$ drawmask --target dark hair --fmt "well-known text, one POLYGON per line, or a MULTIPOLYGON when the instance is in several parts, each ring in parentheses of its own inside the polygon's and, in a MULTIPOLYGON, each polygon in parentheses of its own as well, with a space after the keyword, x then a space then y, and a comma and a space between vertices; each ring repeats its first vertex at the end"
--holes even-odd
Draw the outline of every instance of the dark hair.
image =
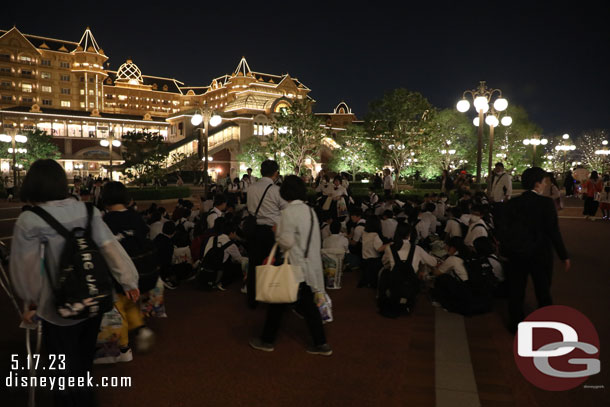
POLYGON ((155 211, 151 213, 149 220, 149 224, 151 224, 153 223, 161 220, 161 214, 159 211, 155 211))
POLYGON ((341 175, 336 175, 333 180, 333 182, 335 181, 339 181, 340 185, 342 181, 342 179, 341 175))
POLYGON ((332 215, 331 215, 330 211, 324 211, 321 213, 320 220, 323 222, 327 221, 332 219, 332 215))
POLYGON ((598 172, 596 171, 592 171, 590 175, 590 178, 596 181, 599 177, 598 172))
POLYGON ((341 223, 337 221, 330 223, 330 230, 331 234, 336 234, 340 233, 341 229, 341 223))
POLYGON ((481 236, 474 240, 473 245, 475 250, 478 255, 488 257, 494 253, 494 248, 489 237, 485 236, 481 236))
POLYGON ((217 207, 222 205, 223 204, 227 203, 227 197, 223 194, 218 194, 214 196, 214 200, 213 203, 214 207, 217 207))
POLYGON ((412 228, 410 224, 406 222, 399 222, 396 229, 393 240, 393 249, 397 251, 401 249, 403 245, 404 240, 409 239, 409 235, 411 234, 412 228))
POLYGON ((217 234, 221 234, 224 229, 226 221, 224 218, 225 217, 217 217, 214 222, 213 231, 217 234))
POLYGON ((172 221, 168 221, 163 224, 162 233, 169 236, 169 235, 173 235, 176 231, 176 226, 172 221))
POLYGON ((457 206, 450 209, 450 211, 451 215, 455 218, 459 219, 462 215, 462 211, 460 207, 457 206))
POLYGON ((289 201, 299 200, 306 201, 307 199, 307 192, 305 184, 303 180, 299 177, 295 175, 288 175, 284 180, 280 188, 280 195, 284 200, 289 201))
POLYGON ((123 183, 115 181, 106 183, 102 189, 102 201, 105 206, 109 206, 118 204, 127 205, 129 202, 128 194, 127 193, 127 189, 123 183))
POLYGON ((504 166, 502 162, 497 162, 495 165, 495 167, 500 167, 504 168, 504 166))
POLYGON ((381 222, 378 216, 370 216, 366 221, 365 228, 365 232, 381 234, 381 222))
POLYGON ((247 171, 252 171, 252 168, 247 168, 247 171))
POLYGON ((232 222, 227 222, 224 222, 222 229, 222 233, 228 235, 229 235, 232 233, 237 232, 237 228, 235 224, 232 222))
POLYGON ((484 209, 483 205, 477 204, 473 204, 471 208, 471 213, 473 212, 477 212, 481 214, 484 214, 485 212, 485 207, 484 209))
POLYGON ((39 203, 57 200, 62 200, 68 198, 68 184, 66 174, 64 170, 59 163, 51 159, 39 159, 33 163, 25 176, 21 190, 20 196, 21 202, 34 202, 39 203))
POLYGON ((393 218, 393 214, 392 210, 386 210, 383 212, 383 216, 388 218, 390 218, 388 219, 393 218))
POLYGON ((458 236, 453 236, 455 237, 450 238, 447 244, 449 247, 453 247, 454 248, 462 255, 467 255, 468 251, 464 243, 464 239, 463 238, 458 236))
POLYGON ((546 171, 539 167, 533 167, 525 170, 522 174, 522 185, 524 189, 529 190, 533 189, 536 183, 541 183, 547 175, 546 171))
POLYGON ((429 202, 425 205, 424 210, 425 211, 430 212, 434 212, 435 208, 436 210, 436 205, 434 203, 430 202, 429 202))
POLYGON ((276 161, 272 160, 266 160, 262 162, 261 167, 261 175, 264 177, 269 177, 273 176, 275 172, 279 171, 279 167, 276 161))
POLYGON ((357 216, 362 217, 363 213, 362 209, 359 207, 353 207, 350 212, 350 216, 357 216))

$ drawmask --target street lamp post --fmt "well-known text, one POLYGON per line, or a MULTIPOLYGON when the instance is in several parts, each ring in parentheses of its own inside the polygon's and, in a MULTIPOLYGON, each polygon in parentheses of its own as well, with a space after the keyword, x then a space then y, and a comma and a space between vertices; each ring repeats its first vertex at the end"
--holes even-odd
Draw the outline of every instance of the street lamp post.
POLYGON ((445 149, 441 150, 441 153, 446 155, 446 162, 448 172, 450 169, 451 160, 451 156, 455 154, 457 150, 453 149, 449 149, 450 144, 451 146, 451 141, 446 139, 447 149, 445 149))
POLYGON ((18 153, 22 154, 27 153, 27 149, 23 148, 16 148, 16 143, 27 143, 27 136, 16 134, 9 135, 7 134, 0 134, 0 141, 5 142, 10 142, 12 147, 8 148, 8 152, 12 155, 12 163, 14 188, 18 188, 17 168, 16 155, 18 153))
MULTIPOLYGON (((463 98, 457 104, 457 110, 461 112, 465 112, 469 110, 470 104, 466 98, 466 94, 470 94, 473 100, 473 105, 478 115, 478 122, 481 123, 485 120, 484 115, 489 111, 491 99, 494 93, 498 94, 497 99, 493 102, 493 106, 497 112, 505 111, 508 106, 508 101, 504 98, 503 99, 501 90, 488 88, 485 81, 480 81, 478 89, 466 90, 463 94, 463 98)), ((477 148, 476 184, 480 184, 481 177, 482 151, 483 127, 478 125, 477 148)), ((490 148, 492 148, 492 140, 490 140, 490 148)))
POLYGON ((112 134, 106 139, 104 139, 100 140, 100 145, 104 147, 109 147, 109 154, 110 180, 114 180, 113 177, 113 159, 112 161, 113 146, 118 148, 121 146, 121 142, 119 138, 115 138, 112 134))
POLYGON ((209 152, 208 140, 209 134, 209 127, 210 125, 214 127, 218 126, 222 121, 221 116, 213 113, 212 109, 211 109, 206 106, 202 109, 198 109, 191 119, 191 123, 195 126, 200 126, 203 122, 203 128, 199 128, 198 148, 197 151, 199 159, 204 161, 204 169, 203 173, 204 177, 204 197, 207 199, 209 186, 208 162, 211 160, 208 156, 209 152))
POLYGON ((527 145, 531 145, 533 147, 532 166, 533 167, 537 166, 536 165, 535 160, 536 162, 536 147, 539 145, 546 145, 549 141, 545 138, 540 139, 538 138, 530 138, 532 139, 527 139, 523 140, 523 144, 527 146, 527 145))
POLYGON ((563 175, 565 178, 567 159, 567 152, 569 151, 573 151, 577 148, 576 147, 575 145, 567 144, 570 137, 567 133, 562 136, 563 141, 564 139, 564 144, 555 146, 556 151, 563 151, 564 155, 563 164, 563 175))
MULTIPOLYGON (((605 140, 603 141, 602 142, 603 148, 599 150, 596 150, 595 153, 597 155, 601 155, 605 156, 604 163, 604 165, 606 160, 610 154, 610 150, 607 148, 608 144, 608 142, 609 141, 605 140)), ((606 171, 605 170, 602 166, 602 172, 606 171)))

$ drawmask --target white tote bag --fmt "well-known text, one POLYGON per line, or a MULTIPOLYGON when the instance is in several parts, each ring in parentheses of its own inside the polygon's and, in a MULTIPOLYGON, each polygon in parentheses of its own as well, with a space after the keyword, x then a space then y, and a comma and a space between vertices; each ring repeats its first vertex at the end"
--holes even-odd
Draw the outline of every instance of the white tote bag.
POLYGON ((278 266, 269 264, 274 257, 278 245, 276 243, 273 247, 269 255, 267 264, 256 266, 256 300, 260 302, 269 303, 293 303, 297 301, 299 284, 296 280, 295 273, 300 271, 300 267, 289 263, 290 251, 286 252, 284 259, 284 263, 278 266))

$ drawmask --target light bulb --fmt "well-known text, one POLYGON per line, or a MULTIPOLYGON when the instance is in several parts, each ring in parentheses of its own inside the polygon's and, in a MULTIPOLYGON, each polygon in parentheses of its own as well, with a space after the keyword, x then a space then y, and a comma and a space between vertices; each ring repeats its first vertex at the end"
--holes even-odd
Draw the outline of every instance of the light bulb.
POLYGON ((494 104, 494 108, 498 111, 505 111, 508 106, 508 101, 504 98, 499 98, 495 100, 494 104))
POLYGON ((457 103, 456 107, 458 111, 463 113, 466 112, 470 108, 470 104, 466 99, 462 99, 457 103))

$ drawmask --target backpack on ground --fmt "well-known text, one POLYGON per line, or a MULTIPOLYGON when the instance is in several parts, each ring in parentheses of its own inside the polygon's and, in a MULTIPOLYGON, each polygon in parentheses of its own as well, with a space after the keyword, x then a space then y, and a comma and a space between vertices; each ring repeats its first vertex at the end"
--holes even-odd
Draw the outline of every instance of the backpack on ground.
POLYGON ((204 288, 212 289, 217 285, 222 277, 223 271, 224 250, 235 242, 230 241, 221 246, 218 246, 218 236, 214 236, 213 239, 212 246, 204 256, 198 266, 197 275, 198 283, 204 288))
POLYGON ((93 317, 107 312, 113 308, 112 278, 107 263, 92 238, 91 231, 91 224, 93 213, 93 207, 92 203, 86 203, 87 215, 87 223, 85 228, 77 227, 69 231, 51 215, 41 207, 35 206, 28 210, 39 216, 66 240, 60 256, 58 276, 57 281, 53 281, 48 273, 48 267, 46 272, 55 298, 56 310, 61 317, 71 319, 79 319, 93 317))
POLYGON ((269 184, 266 188, 261 198, 254 214, 249 214, 244 218, 242 227, 244 234, 248 240, 253 240, 256 236, 256 227, 257 223, 256 222, 258 213, 260 209, 264 199, 268 191, 274 184, 269 184))
POLYGON ((466 282, 470 290, 470 300, 464 311, 465 315, 470 315, 484 313, 490 311, 492 307, 493 297, 494 292, 499 283, 497 278, 493 272, 493 268, 487 257, 482 256, 471 258, 463 258, 464 264, 468 274, 468 281, 466 282))
POLYGON ((416 244, 412 242, 407 259, 406 261, 401 260, 396 250, 391 248, 392 255, 395 263, 394 267, 390 270, 383 270, 380 276, 378 284, 378 308, 381 315, 390 318, 395 318, 402 314, 408 314, 413 309, 419 288, 419 281, 415 273, 412 265, 416 244))

